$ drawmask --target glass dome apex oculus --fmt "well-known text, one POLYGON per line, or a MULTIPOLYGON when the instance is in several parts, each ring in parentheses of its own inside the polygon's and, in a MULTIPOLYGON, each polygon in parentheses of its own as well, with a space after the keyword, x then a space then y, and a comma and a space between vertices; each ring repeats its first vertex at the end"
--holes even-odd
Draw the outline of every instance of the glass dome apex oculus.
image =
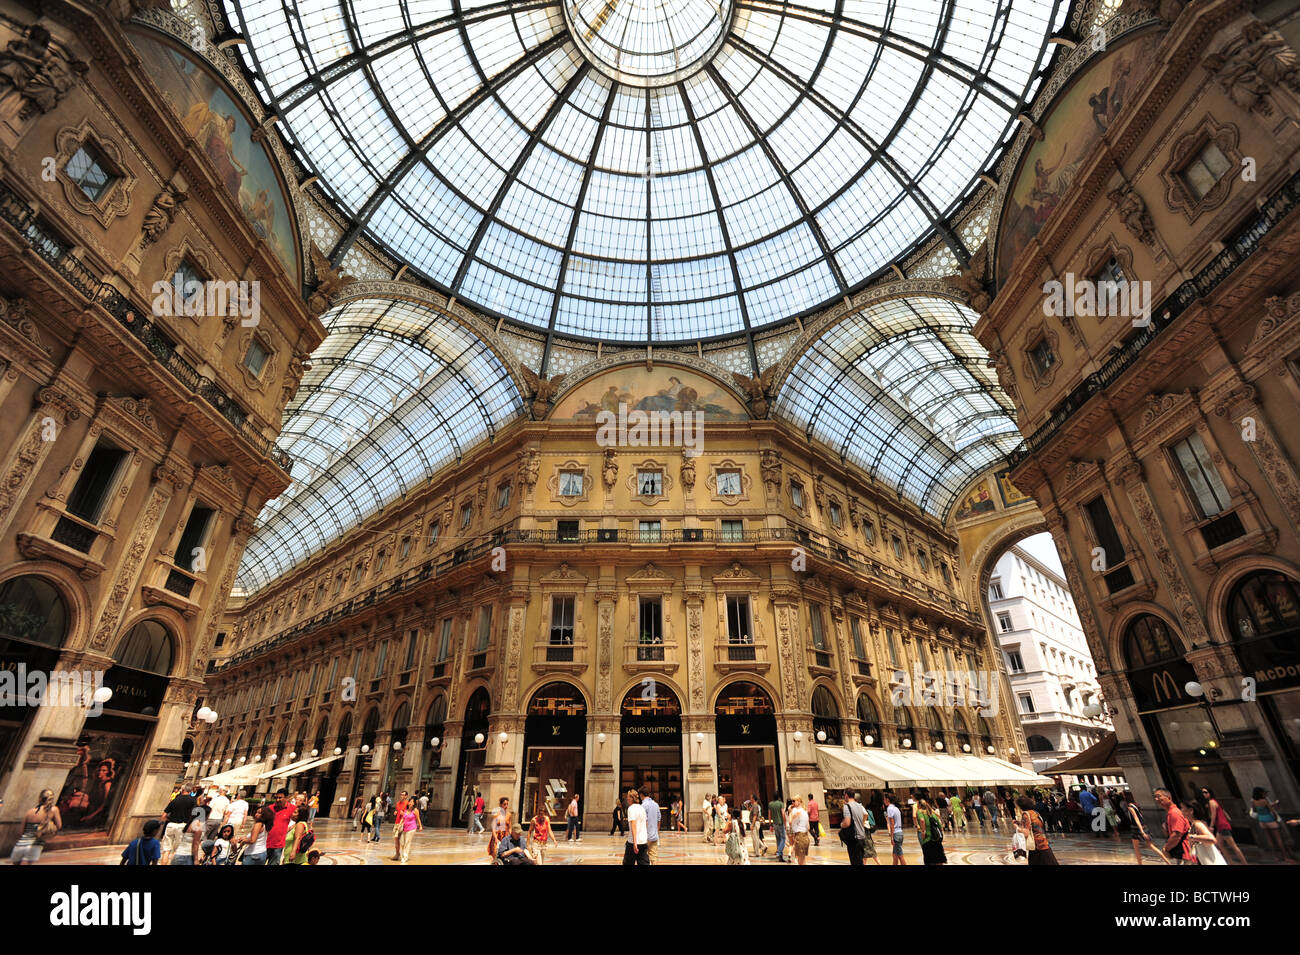
POLYGON ((683 79, 708 61, 722 43, 732 14, 732 0, 565 0, 564 9, 568 29, 576 45, 595 66, 614 80, 640 86, 666 85, 683 79))
POLYGON ((1007 141, 1050 56, 1047 39, 1069 14, 1064 0, 495 0, 224 0, 229 27, 247 40, 231 54, 243 58, 268 106, 282 119, 275 128, 350 223, 328 254, 338 264, 362 236, 410 267, 408 273, 486 313, 551 335, 630 345, 686 343, 765 330, 838 300, 879 275, 937 232, 959 246, 948 220, 1007 141))

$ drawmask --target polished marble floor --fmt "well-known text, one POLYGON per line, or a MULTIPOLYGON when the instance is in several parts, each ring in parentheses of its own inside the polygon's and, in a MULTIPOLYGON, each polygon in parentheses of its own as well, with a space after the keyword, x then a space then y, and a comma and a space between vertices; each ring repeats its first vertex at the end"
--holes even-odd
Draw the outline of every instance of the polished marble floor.
MULTIPOLYGON (((369 842, 351 828, 351 822, 322 819, 316 821, 317 847, 322 850, 321 865, 402 865, 393 859, 394 845, 388 826, 379 842, 369 842)), ((408 865, 487 865, 486 836, 467 837, 463 830, 431 829, 417 834, 408 865)), ((1129 841, 1085 835, 1052 835, 1052 846, 1061 864, 1136 864, 1129 841)), ((976 832, 950 834, 944 839, 948 864, 971 865, 1024 865, 1011 857, 1007 834, 976 832)), ((624 842, 604 831, 585 834, 581 842, 563 842, 547 851, 546 864, 621 865, 624 842)), ((659 864, 726 865, 723 849, 704 843, 700 833, 663 833, 660 844, 659 864)), ((49 851, 38 864, 90 865, 118 863, 122 846, 49 851)), ((847 855, 834 836, 811 848, 808 864, 847 865, 847 855)), ((908 865, 922 865, 921 851, 914 834, 910 833, 904 847, 908 865)), ((888 839, 877 833, 874 842, 882 864, 890 864, 888 839)), ((752 864, 777 866, 772 839, 768 839, 769 855, 751 859, 752 864)), ((1252 847, 1244 847, 1251 862, 1265 861, 1252 847)), ((1152 853, 1143 860, 1148 864, 1162 864, 1152 853)))

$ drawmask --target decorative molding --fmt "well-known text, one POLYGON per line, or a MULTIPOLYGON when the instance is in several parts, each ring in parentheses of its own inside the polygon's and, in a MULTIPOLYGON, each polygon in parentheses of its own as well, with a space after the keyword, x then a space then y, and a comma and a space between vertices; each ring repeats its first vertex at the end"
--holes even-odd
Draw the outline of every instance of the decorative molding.
POLYGON ((1165 184, 1164 201, 1169 209, 1180 212, 1191 224, 1203 213, 1219 206, 1226 201, 1242 167, 1242 156, 1238 148, 1240 133, 1236 125, 1219 123, 1208 112, 1189 132, 1179 138, 1171 148, 1170 157, 1159 173, 1165 184), (1230 164, 1207 194, 1198 198, 1190 192, 1181 175, 1183 169, 1209 141, 1214 141, 1230 164))
POLYGON ((668 499, 668 492, 672 489, 674 482, 668 471, 667 463, 652 459, 647 460, 634 464, 630 472, 625 480, 625 484, 631 493, 632 499, 646 506, 652 506, 661 501, 668 499), (642 494, 639 490, 639 476, 642 471, 659 472, 661 480, 661 489, 659 494, 642 494))
POLYGON ((712 500, 729 506, 750 500, 750 491, 752 484, 752 480, 741 463, 731 459, 724 459, 714 463, 705 481, 705 485, 709 492, 712 500), (727 495, 718 492, 718 475, 719 471, 735 471, 740 474, 741 490, 739 494, 727 495))
POLYGON ((1059 337, 1043 320, 1025 331, 1022 359, 1025 376, 1033 385, 1037 391, 1051 386, 1062 363, 1059 348, 1059 337), (1053 354, 1054 360, 1052 366, 1044 372, 1040 372, 1032 355, 1033 348, 1045 338, 1053 354))
POLYGON ((589 499, 593 482, 591 472, 583 463, 570 459, 555 468, 549 477, 547 483, 551 501, 569 507, 585 502, 589 499), (559 491, 560 475, 565 472, 576 472, 582 474, 582 493, 578 495, 560 496, 559 491))
POLYGON ((88 118, 78 126, 63 127, 55 135, 55 164, 59 174, 59 182, 66 200, 76 211, 93 218, 105 229, 119 216, 125 215, 131 207, 131 195, 137 180, 123 160, 123 151, 117 143, 98 132, 88 118), (92 200, 68 175, 65 167, 81 147, 88 143, 105 159, 108 167, 105 171, 113 177, 101 197, 92 200))

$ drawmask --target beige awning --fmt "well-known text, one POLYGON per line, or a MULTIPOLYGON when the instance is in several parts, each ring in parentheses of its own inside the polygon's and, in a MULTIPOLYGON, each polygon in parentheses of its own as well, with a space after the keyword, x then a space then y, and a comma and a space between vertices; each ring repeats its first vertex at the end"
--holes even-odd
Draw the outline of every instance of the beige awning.
POLYGON ((316 761, 316 757, 308 757, 292 763, 284 764, 283 766, 263 772, 257 778, 257 780, 287 776, 295 773, 304 766, 308 764, 316 761))
POLYGON ((258 773, 265 768, 261 762, 257 762, 238 767, 215 774, 200 776, 200 782, 219 787, 224 786, 229 787, 250 785, 260 778, 258 773))
POLYGON ((310 760, 304 765, 300 765, 291 768, 286 772, 276 774, 285 776, 292 775, 297 775, 301 773, 342 758, 342 754, 339 754, 310 760))
POLYGON ((907 753, 878 750, 850 750, 840 747, 816 746, 818 762, 827 788, 877 788, 904 787, 1014 785, 1052 785, 1054 780, 1000 759, 927 753, 907 753))

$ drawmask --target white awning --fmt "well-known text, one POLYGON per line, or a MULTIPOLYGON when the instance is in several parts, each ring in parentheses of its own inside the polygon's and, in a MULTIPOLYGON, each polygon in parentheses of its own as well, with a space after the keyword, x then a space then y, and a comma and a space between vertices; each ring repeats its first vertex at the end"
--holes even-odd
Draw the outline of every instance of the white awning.
POLYGON ((282 776, 295 775, 342 758, 342 754, 309 760, 306 764, 292 767, 287 772, 277 773, 277 776, 282 776))
POLYGON ((308 757, 292 763, 284 764, 283 766, 261 773, 257 778, 258 781, 270 778, 286 776, 295 773, 302 767, 315 761, 316 757, 308 757))
POLYGON ((850 750, 839 747, 816 746, 818 762, 827 788, 870 788, 950 786, 959 785, 981 786, 988 785, 1053 785, 1053 780, 1000 759, 934 754, 904 753, 879 750, 850 750))
POLYGON ((264 767, 261 761, 241 766, 214 774, 201 776, 199 781, 214 786, 224 786, 228 787, 250 785, 260 778, 258 774, 264 767))

